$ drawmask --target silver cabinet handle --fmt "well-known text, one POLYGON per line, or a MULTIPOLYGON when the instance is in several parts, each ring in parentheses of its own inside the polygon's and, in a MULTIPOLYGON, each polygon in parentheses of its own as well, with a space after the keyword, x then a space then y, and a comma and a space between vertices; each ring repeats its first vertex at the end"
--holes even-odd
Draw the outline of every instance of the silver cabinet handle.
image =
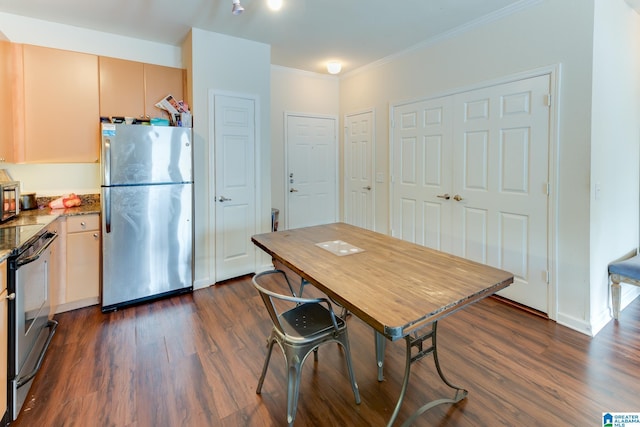
POLYGON ((11 300, 15 300, 16 296, 16 294, 15 293, 11 293, 6 296, 6 299, 11 300))
POLYGON ((298 192, 298 190, 294 188, 292 188, 288 191, 291 193, 296 192, 298 192))
POLYGON ((370 191, 372 188, 372 187, 368 185, 369 186, 363 187, 362 187, 363 189, 368 190, 370 191))
POLYGON ((456 201, 460 201, 464 199, 460 196, 460 195, 457 194, 452 198, 456 201))
POLYGON ((441 195, 437 195, 438 198, 443 198, 441 199, 449 200, 450 198, 449 194, 448 193, 441 195))
POLYGON ((224 202, 233 200, 231 198, 227 198, 223 196, 219 196, 218 199, 219 202, 224 202))

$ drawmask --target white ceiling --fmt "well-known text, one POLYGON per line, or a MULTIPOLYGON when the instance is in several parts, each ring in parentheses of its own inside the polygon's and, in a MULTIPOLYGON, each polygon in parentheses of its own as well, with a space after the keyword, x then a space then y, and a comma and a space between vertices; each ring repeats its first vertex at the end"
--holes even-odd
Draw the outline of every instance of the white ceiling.
POLYGON ((241 0, 246 12, 236 16, 231 15, 232 0, 0 0, 0 11, 35 18, 178 46, 192 27, 265 43, 272 45, 272 64, 317 72, 325 72, 325 63, 331 59, 343 62, 343 72, 350 71, 469 25, 476 25, 517 10, 533 0, 284 0, 284 7, 278 12, 269 11, 264 0, 241 0))

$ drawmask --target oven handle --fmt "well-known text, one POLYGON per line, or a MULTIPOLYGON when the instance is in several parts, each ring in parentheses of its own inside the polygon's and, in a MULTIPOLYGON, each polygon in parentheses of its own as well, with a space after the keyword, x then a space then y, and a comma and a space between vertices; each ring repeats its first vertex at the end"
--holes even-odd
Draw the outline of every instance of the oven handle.
POLYGON ((48 232, 46 236, 48 240, 46 242, 36 253, 28 257, 22 258, 18 258, 16 261, 16 268, 30 263, 36 261, 53 242, 58 236, 56 232, 48 232))
POLYGON ((58 325, 58 322, 54 320, 49 320, 46 326, 50 329, 48 334, 47 339, 39 355, 36 365, 32 371, 27 375, 21 378, 19 378, 16 384, 16 388, 19 388, 27 383, 32 379, 33 379, 41 367, 44 357, 45 353, 50 345, 52 339, 58 325))

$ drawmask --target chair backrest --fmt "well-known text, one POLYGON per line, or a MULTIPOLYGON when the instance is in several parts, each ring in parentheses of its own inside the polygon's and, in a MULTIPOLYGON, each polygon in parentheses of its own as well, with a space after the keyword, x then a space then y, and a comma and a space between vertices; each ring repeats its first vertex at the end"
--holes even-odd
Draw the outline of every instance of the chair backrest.
POLYGON ((338 330, 338 323, 329 301, 325 298, 303 298, 297 297, 289 280, 284 271, 280 270, 270 270, 257 274, 252 279, 253 286, 258 290, 275 328, 284 335, 288 335, 281 322, 280 314, 301 305, 322 303, 326 305, 328 311, 330 312, 333 325, 336 331, 338 330), (291 295, 285 295, 274 291, 271 289, 284 289, 287 288, 291 295), (276 304, 276 299, 285 303, 286 304, 276 304))

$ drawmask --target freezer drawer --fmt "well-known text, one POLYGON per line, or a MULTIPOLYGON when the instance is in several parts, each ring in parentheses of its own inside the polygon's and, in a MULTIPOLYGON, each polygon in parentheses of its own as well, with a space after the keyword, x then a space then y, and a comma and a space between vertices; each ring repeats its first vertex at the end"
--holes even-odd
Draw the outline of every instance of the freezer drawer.
POLYGON ((104 311, 174 292, 192 290, 193 279, 193 184, 170 184, 169 185, 106 187, 102 187, 103 213, 102 218, 102 307, 104 311))

